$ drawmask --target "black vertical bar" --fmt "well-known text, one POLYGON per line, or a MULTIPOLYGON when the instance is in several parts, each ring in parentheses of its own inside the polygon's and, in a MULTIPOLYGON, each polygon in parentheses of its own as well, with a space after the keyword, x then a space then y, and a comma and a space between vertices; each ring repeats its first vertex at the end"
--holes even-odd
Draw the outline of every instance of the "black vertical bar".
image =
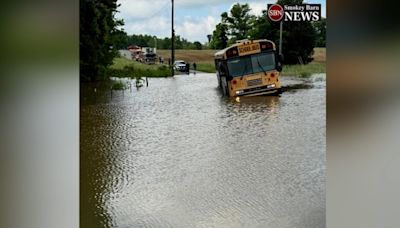
POLYGON ((172 75, 173 77, 175 73, 174 70, 175 54, 174 46, 175 40, 174 22, 174 0, 172 0, 172 17, 171 38, 171 57, 172 75))
POLYGON ((280 36, 279 41, 279 54, 282 54, 282 39, 283 25, 283 18, 280 22, 280 34, 279 38, 280 36))
POLYGON ((174 41, 175 37, 174 30, 174 0, 172 0, 172 21, 171 25, 172 23, 171 32, 171 64, 172 76, 174 76, 174 70, 173 66, 175 57, 174 56, 174 41))

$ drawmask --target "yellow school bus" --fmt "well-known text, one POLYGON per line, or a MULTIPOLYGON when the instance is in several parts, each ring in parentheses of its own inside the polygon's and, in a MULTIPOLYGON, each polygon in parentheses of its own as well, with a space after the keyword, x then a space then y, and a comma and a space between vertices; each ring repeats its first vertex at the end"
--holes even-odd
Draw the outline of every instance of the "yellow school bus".
POLYGON ((220 51, 215 54, 215 66, 217 71, 218 85, 224 95, 231 96, 252 96, 268 94, 278 94, 282 92, 279 76, 282 69, 282 56, 277 54, 276 51, 275 45, 272 41, 266 40, 242 40, 220 51))

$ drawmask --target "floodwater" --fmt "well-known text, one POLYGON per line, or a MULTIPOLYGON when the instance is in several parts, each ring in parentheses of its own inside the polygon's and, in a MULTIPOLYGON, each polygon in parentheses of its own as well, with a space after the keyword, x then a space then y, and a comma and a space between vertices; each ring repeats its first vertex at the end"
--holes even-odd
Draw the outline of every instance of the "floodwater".
POLYGON ((315 75, 309 79, 281 78, 286 91, 280 96, 268 96, 241 98, 239 102, 234 99, 222 97, 217 88, 216 74, 198 74, 182 75, 171 78, 149 79, 149 87, 144 86, 137 90, 113 91, 97 89, 95 94, 93 86, 83 85, 81 91, 81 144, 80 167, 81 205, 80 209, 81 227, 175 227, 180 228, 203 227, 219 227, 318 228, 325 227, 325 89, 325 75, 315 75))

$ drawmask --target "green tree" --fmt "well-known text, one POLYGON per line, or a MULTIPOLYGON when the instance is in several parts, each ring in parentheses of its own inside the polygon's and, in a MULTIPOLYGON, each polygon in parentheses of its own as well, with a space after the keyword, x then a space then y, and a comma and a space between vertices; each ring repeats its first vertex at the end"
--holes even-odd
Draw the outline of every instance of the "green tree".
POLYGON ((157 43, 157 47, 159 47, 158 41, 156 36, 152 36, 150 37, 149 38, 147 42, 147 46, 151 47, 155 47, 157 43))
POLYGON ((213 32, 212 39, 210 45, 211 48, 214 49, 223 49, 227 47, 227 43, 228 39, 227 34, 228 27, 227 25, 223 23, 218 23, 220 24, 217 24, 216 28, 213 32))
POLYGON ((279 32, 274 28, 273 28, 271 24, 267 19, 267 12, 265 9, 263 12, 262 10, 262 15, 253 19, 251 23, 252 27, 248 32, 248 36, 252 39, 273 39, 276 37, 276 33, 279 32))
POLYGON ((233 5, 229 13, 225 12, 221 14, 222 20, 222 22, 226 24, 228 27, 228 35, 231 36, 231 42, 247 38, 248 33, 252 26, 251 22, 255 19, 255 16, 250 14, 251 9, 248 4, 244 4, 242 5, 238 3, 234 5, 233 5))
POLYGON ((149 44, 154 44, 154 39, 152 42, 153 37, 148 35, 143 35, 139 34, 141 35, 131 35, 128 39, 129 46, 130 45, 136 45, 142 47, 146 47, 151 45, 149 44))
MULTIPOLYGON (((283 22, 282 45, 282 52, 285 58, 285 63, 290 64, 295 64, 300 62, 307 63, 312 60, 313 49, 314 49, 317 36, 314 27, 311 22, 283 22)), ((279 45, 279 40, 280 22, 273 22, 268 19, 267 11, 263 11, 262 15, 253 20, 252 24, 252 28, 247 35, 252 39, 268 39, 274 41, 278 48, 279 45)), ((279 0, 277 3, 282 5, 289 4, 302 4, 304 0, 279 0)))
POLYGON ((180 36, 178 35, 176 36, 175 37, 175 42, 174 44, 176 49, 182 49, 183 47, 182 41, 180 36))
POLYGON ((316 33, 316 46, 319 47, 326 47, 326 18, 322 18, 321 21, 314 22, 313 25, 314 29, 316 33))
MULTIPOLYGON (((140 34, 138 35, 134 34, 132 35, 128 35, 123 31, 119 31, 116 33, 115 44, 116 49, 126 49, 130 45, 136 45, 140 47, 154 47, 157 41, 157 49, 171 49, 171 39, 167 37, 162 39, 155 36, 145 35, 140 34)), ((191 42, 186 39, 181 37, 178 34, 175 38, 175 49, 197 49, 202 48, 202 44, 198 41, 194 42, 191 42)))
POLYGON ((113 41, 115 49, 119 50, 121 49, 125 49, 129 46, 128 39, 128 35, 123 31, 117 31, 114 36, 114 41, 113 41))
MULTIPOLYGON (((282 51, 285 58, 285 63, 289 64, 293 64, 300 63, 300 59, 304 64, 312 61, 313 50, 315 46, 316 34, 311 22, 283 22, 283 32, 282 51)), ((292 4, 302 4, 304 0, 278 0, 277 3, 281 5, 292 4)), ((276 30, 274 40, 278 44, 279 42, 279 23, 275 22, 271 22, 272 26, 276 30)))
POLYGON ((120 35, 118 27, 124 24, 121 20, 117 20, 113 17, 117 11, 117 0, 100 0, 96 1, 88 0, 80 0, 80 76, 82 81, 93 80, 104 78, 106 68, 112 63, 113 59, 117 54, 117 50, 114 45, 116 40, 115 36, 119 34, 120 35))
POLYGON ((196 41, 193 43, 195 48, 193 49, 200 50, 202 49, 202 44, 198 41, 196 41))
POLYGON ((162 44, 162 49, 171 49, 171 39, 166 37, 166 38, 163 39, 162 44))

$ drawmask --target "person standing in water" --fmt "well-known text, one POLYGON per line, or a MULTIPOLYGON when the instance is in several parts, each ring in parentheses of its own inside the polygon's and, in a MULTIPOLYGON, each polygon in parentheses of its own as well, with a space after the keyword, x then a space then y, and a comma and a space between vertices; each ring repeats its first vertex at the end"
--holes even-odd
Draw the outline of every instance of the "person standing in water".
POLYGON ((190 64, 188 63, 186 63, 186 73, 189 74, 190 72, 190 64))

